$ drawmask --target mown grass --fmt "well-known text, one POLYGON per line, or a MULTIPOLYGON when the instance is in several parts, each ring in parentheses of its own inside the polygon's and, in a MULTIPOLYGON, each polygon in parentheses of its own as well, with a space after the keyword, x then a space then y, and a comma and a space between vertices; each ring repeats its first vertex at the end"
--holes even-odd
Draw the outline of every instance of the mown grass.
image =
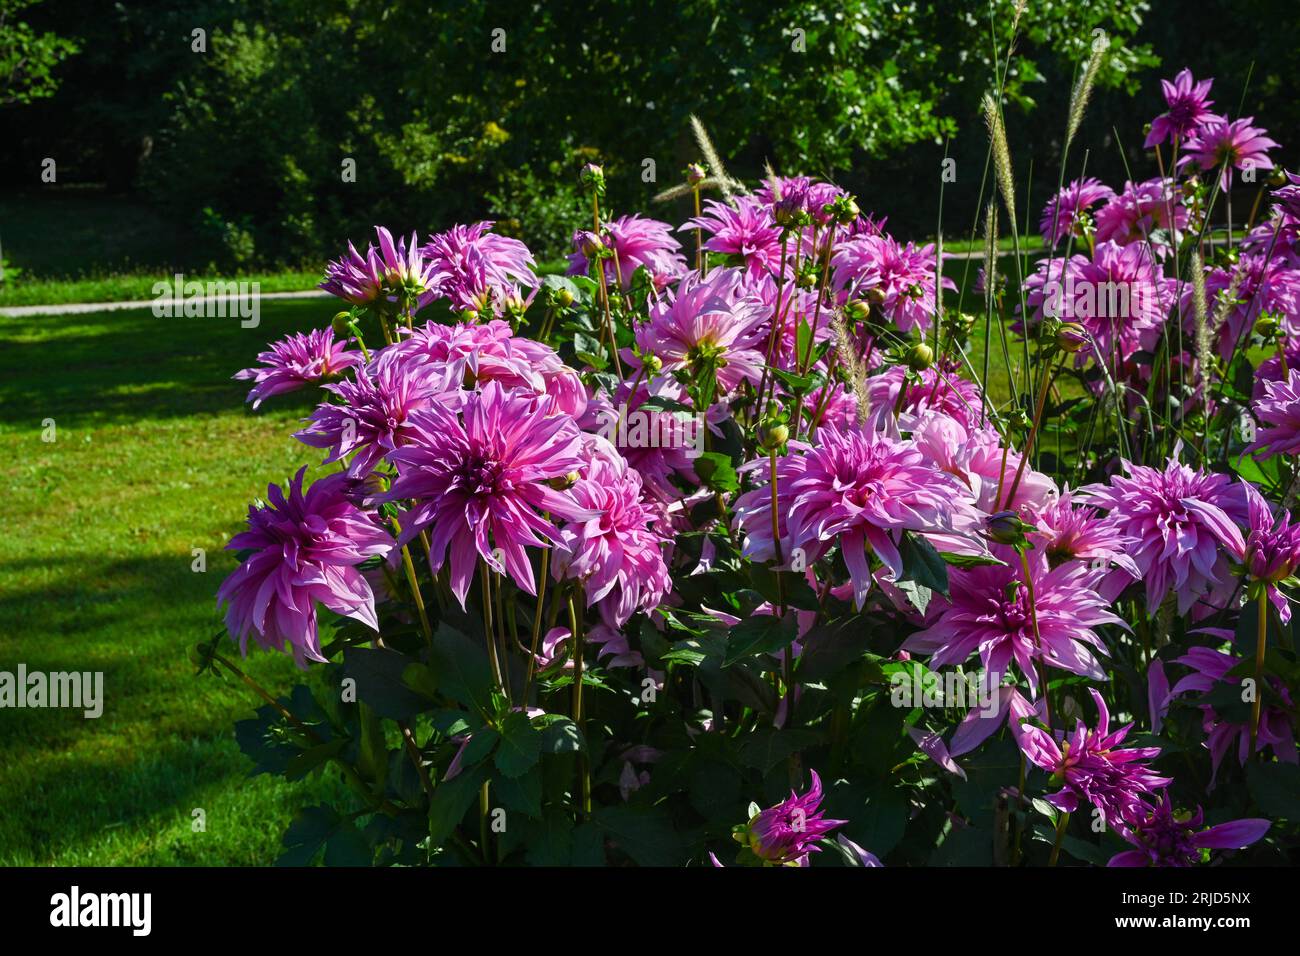
MULTIPOLYGON (((317 455, 289 437, 295 423, 312 404, 308 393, 289 397, 255 417, 243 406, 244 384, 230 381, 231 372, 250 364, 268 339, 327 320, 329 303, 298 301, 264 302, 260 329, 243 329, 235 319, 157 319, 147 310, 28 320, 0 318, 0 446, 5 542, 0 554, 0 669, 104 671, 104 714, 97 721, 60 709, 0 711, 0 864, 261 864, 273 861, 288 817, 330 781, 291 785, 265 777, 247 779, 249 764, 235 745, 232 723, 251 714, 258 702, 246 688, 195 675, 187 650, 222 627, 213 592, 234 563, 221 549, 240 525, 249 500, 317 455), (194 548, 206 550, 207 572, 192 571, 194 548), (205 811, 207 832, 192 832, 193 809, 205 811), (46 420, 53 420, 56 441, 42 441, 46 420)), ((256 653, 247 661, 250 674, 278 694, 300 677, 289 659, 256 653)))

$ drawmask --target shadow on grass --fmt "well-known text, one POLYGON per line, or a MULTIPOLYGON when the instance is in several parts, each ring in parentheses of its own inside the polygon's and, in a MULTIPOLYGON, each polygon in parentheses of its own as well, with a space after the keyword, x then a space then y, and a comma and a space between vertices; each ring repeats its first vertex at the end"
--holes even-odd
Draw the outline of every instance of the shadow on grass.
MULTIPOLYGON (((248 854, 271 853, 287 820, 288 806, 260 815, 256 807, 274 793, 281 804, 302 805, 327 781, 293 785, 245 782, 251 766, 234 744, 233 721, 249 716, 260 702, 240 684, 195 674, 187 650, 221 628, 211 592, 221 571, 199 576, 167 556, 117 560, 82 555, 0 563, 0 620, 6 621, 6 637, 0 644, 0 670, 15 672, 20 661, 31 671, 97 671, 103 674, 102 717, 87 720, 80 709, 0 709, 0 801, 6 809, 0 827, 0 860, 15 862, 87 861, 88 846, 100 848, 90 862, 122 862, 139 852, 150 862, 267 863, 248 854), (166 833, 188 835, 191 810, 220 803, 224 817, 245 816, 259 832, 247 837, 146 849, 166 833), (121 840, 111 853, 101 848, 121 840)), ((256 653, 247 662, 247 671, 274 693, 282 693, 304 677, 286 658, 256 653)))
POLYGON ((44 417, 75 426, 188 416, 237 408, 243 404, 249 384, 230 379, 237 370, 254 364, 258 353, 270 342, 290 332, 325 326, 335 310, 333 303, 321 300, 263 300, 257 328, 242 328, 238 318, 156 318, 149 309, 21 319, 0 318, 0 424, 39 428, 44 417))

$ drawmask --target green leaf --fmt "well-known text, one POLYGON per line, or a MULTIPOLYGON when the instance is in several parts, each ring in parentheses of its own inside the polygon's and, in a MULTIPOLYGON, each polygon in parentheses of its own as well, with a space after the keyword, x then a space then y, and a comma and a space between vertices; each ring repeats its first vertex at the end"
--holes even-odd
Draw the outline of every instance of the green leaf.
POLYGON ((1247 783, 1250 794, 1261 810, 1270 817, 1279 817, 1293 822, 1300 821, 1300 765, 1279 762, 1263 763, 1251 762, 1247 768, 1247 783))
POLYGON ((486 766, 480 764, 459 774, 450 780, 444 780, 435 785, 429 809, 429 839, 432 846, 441 846, 461 822, 470 806, 477 797, 482 783, 486 779, 488 771, 486 766))
POLYGON ((739 479, 731 460, 728 456, 718 452, 707 452, 698 456, 693 463, 697 475, 705 486, 716 492, 730 493, 739 490, 739 479))
POLYGON ((486 717, 492 714, 491 698, 493 683, 491 669, 484 649, 463 633, 444 624, 440 624, 434 637, 432 656, 434 670, 437 676, 439 689, 458 703, 475 710, 486 717))
POLYGON ((592 822, 613 845, 641 866, 672 867, 684 865, 686 855, 683 841, 673 828, 664 810, 619 805, 596 808, 592 822))
POLYGON ((309 866, 324 848, 325 852, 324 863, 329 866, 369 866, 372 861, 372 855, 363 835, 358 831, 352 821, 325 804, 299 810, 281 840, 285 850, 277 860, 278 866, 309 866))
POLYGON ((937 553, 947 565, 959 568, 968 568, 980 566, 1005 566, 1006 562, 991 555, 965 555, 942 551, 937 553))
POLYGON ((414 663, 410 657, 390 649, 353 646, 343 649, 342 677, 356 680, 357 699, 373 708, 377 714, 388 719, 406 721, 421 712, 432 709, 429 699, 411 689, 403 680, 404 672, 414 663))
POLYGON ((794 614, 787 614, 784 619, 771 615, 754 615, 730 628, 722 666, 727 667, 747 658, 761 654, 775 654, 787 647, 796 637, 796 620, 794 614))
POLYGON ((541 735, 541 748, 544 753, 551 754, 577 753, 583 750, 585 745, 582 733, 574 721, 566 717, 553 715, 549 715, 541 735))
POLYGON ((900 548, 903 570, 900 582, 910 581, 947 597, 949 587, 947 566, 944 559, 929 541, 919 535, 905 531, 900 548))
POLYGON ((542 773, 537 769, 517 777, 500 776, 493 780, 492 790, 507 809, 522 813, 533 819, 540 819, 542 815, 541 797, 542 793, 542 773))
POLYGON ((818 732, 806 729, 781 729, 768 728, 750 733, 740 746, 739 754, 742 762, 747 766, 756 768, 765 776, 774 768, 792 755, 819 744, 822 738, 818 732))
POLYGON ((520 711, 513 711, 507 715, 500 725, 501 741, 494 758, 497 769, 507 777, 518 777, 530 770, 540 759, 542 746, 542 735, 532 724, 528 716, 520 711))

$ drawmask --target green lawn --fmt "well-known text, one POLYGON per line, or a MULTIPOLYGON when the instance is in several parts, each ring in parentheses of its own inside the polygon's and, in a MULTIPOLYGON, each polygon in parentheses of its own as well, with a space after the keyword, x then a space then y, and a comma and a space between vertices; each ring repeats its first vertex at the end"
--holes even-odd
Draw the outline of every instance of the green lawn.
MULTIPOLYGON (((0 669, 104 671, 104 714, 98 721, 60 710, 0 710, 0 864, 254 864, 271 862, 290 814, 329 782, 293 786, 265 777, 247 779, 249 765, 234 743, 232 722, 251 715, 257 700, 243 687, 194 676, 187 649, 221 627, 213 594, 234 560, 220 549, 241 524, 249 499, 318 455, 290 438, 294 423, 312 404, 308 393, 285 397, 257 416, 243 406, 245 386, 229 376, 251 362, 267 340, 329 319, 330 303, 307 301, 263 302, 261 328, 244 330, 235 319, 157 319, 147 310, 28 320, 0 318, 0 455, 3 461, 4 546, 0 550, 0 669), (207 573, 191 571, 193 548, 207 549, 207 573), (206 811, 206 833, 191 832, 192 809, 206 811), (44 419, 55 419, 57 441, 42 442, 44 419)), ((249 659, 249 671, 275 692, 287 690, 298 676, 290 660, 258 652, 249 659)))

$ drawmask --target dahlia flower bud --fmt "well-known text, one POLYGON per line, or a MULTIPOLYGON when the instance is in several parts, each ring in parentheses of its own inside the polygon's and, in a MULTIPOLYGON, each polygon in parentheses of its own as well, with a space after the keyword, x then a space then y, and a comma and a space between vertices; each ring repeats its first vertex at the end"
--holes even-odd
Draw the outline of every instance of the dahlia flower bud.
POLYGON ((1254 324, 1254 332, 1266 340, 1271 339, 1276 335, 1279 325, 1277 318, 1273 315, 1268 313, 1263 313, 1254 324))
POLYGON ((651 354, 643 357, 642 360, 643 365, 646 369, 648 374, 653 375, 657 374, 662 370, 663 364, 662 359, 655 355, 651 354))
POLYGON ((760 426, 758 435, 760 446, 767 451, 777 450, 784 446, 790 435, 788 426, 780 421, 760 426))
POLYGON ((570 472, 563 476, 558 476, 547 480, 547 485, 557 491, 561 491, 566 490, 574 485, 581 477, 579 473, 575 471, 570 472))
POLYGON ((706 168, 703 164, 697 163, 689 163, 685 169, 685 178, 688 185, 694 188, 705 179, 707 174, 706 168))
POLYGON ((1270 173, 1268 179, 1269 186, 1280 187, 1286 186, 1289 182, 1288 176, 1286 170, 1279 166, 1273 169, 1270 173))
POLYGON ((1014 511, 1003 511, 990 516, 986 523, 986 532, 991 539, 1000 544, 1015 546, 1023 545, 1026 541, 1026 532, 1034 528, 1022 521, 1014 511))
POLYGON ((342 311, 335 314, 330 322, 335 335, 342 336, 350 335, 350 326, 352 322, 352 318, 350 313, 346 311, 342 311))
POLYGON ((878 287, 873 287, 867 291, 866 296, 867 301, 873 305, 883 305, 886 297, 884 290, 878 287))
POLYGON ((553 300, 555 306, 562 309, 566 309, 572 305, 575 300, 573 293, 569 290, 565 288, 560 288, 554 293, 553 300))
POLYGON ((459 319, 462 323, 469 324, 476 324, 479 317, 478 311, 473 309, 464 309, 459 314, 459 319))
POLYGON ((864 322, 869 318, 870 312, 870 304, 859 299, 855 299, 848 302, 844 307, 845 316, 853 323, 864 322))
POLYGON ((604 188, 604 182, 603 169, 599 165, 592 163, 587 163, 581 168, 579 176, 579 181, 583 186, 600 190, 604 188))
POLYGON ((914 345, 907 351, 904 360, 907 366, 914 372, 921 372, 933 366, 934 354, 931 347, 922 342, 914 345))
POLYGON ((732 832, 735 839, 748 847, 766 866, 804 866, 810 852, 820 852, 816 843, 830 832, 848 821, 825 819, 821 810, 822 788, 817 772, 811 771, 812 784, 808 792, 801 796, 792 791, 789 798, 777 806, 758 811, 745 827, 738 827, 732 832))
POLYGON ((584 256, 589 260, 600 258, 605 251, 605 244, 599 235, 590 231, 582 231, 577 234, 577 245, 584 256))
POLYGON ((1082 349, 1088 342, 1088 336, 1083 326, 1075 322, 1066 322, 1060 324, 1056 331, 1055 337, 1057 346, 1065 352, 1076 353, 1082 349))

